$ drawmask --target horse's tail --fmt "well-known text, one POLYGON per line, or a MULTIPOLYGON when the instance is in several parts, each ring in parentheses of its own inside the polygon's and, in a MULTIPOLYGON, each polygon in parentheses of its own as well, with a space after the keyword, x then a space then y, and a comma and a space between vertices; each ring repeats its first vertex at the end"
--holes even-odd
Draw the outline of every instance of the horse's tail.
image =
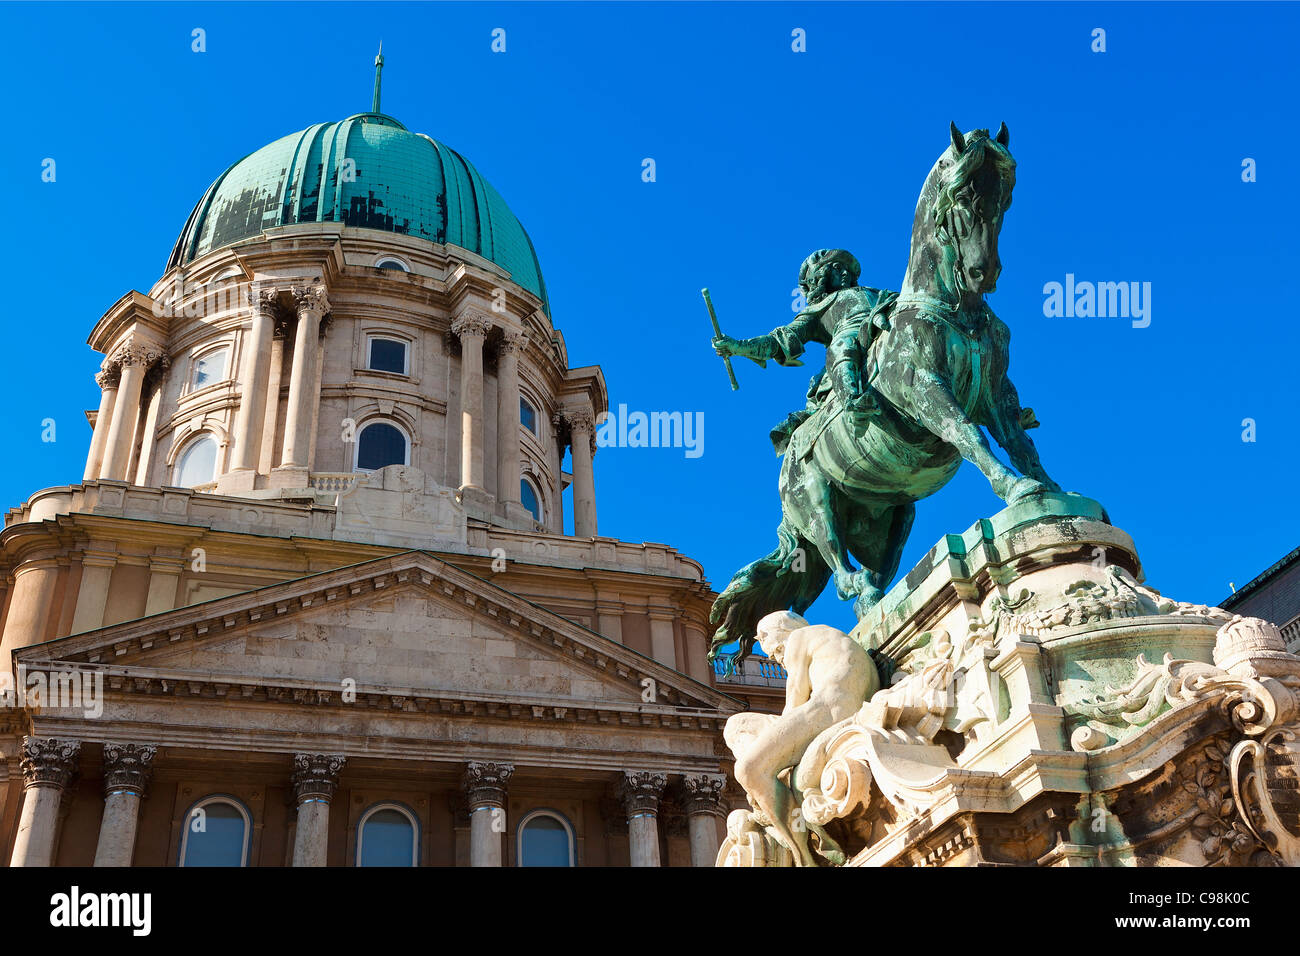
POLYGON ((719 625, 712 638, 709 660, 724 659, 728 674, 750 654, 755 643, 758 621, 771 612, 790 609, 801 615, 820 595, 830 576, 830 569, 814 546, 791 530, 784 519, 778 528, 778 549, 738 571, 713 605, 710 622, 719 625), (723 656, 720 649, 733 642, 738 642, 738 651, 723 656))

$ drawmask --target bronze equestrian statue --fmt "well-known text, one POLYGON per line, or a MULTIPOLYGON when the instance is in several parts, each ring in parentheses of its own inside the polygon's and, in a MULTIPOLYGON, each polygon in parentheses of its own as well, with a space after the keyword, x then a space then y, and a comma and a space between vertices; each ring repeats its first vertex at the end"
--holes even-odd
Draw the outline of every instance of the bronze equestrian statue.
POLYGON ((1002 271, 997 242, 1016 179, 1005 123, 992 138, 985 128, 962 134, 951 125, 951 143, 928 174, 915 211, 908 267, 899 293, 860 287, 858 262, 844 250, 819 250, 804 263, 799 280, 808 303, 791 324, 754 339, 713 338, 716 352, 796 366, 806 341, 827 345, 826 369, 813 380, 806 409, 793 414, 771 434, 778 454, 784 454, 779 484, 783 512, 775 551, 738 571, 713 606, 712 660, 729 643, 739 641, 739 650, 727 658, 731 667, 751 652, 759 619, 771 612, 788 609, 802 615, 833 577, 839 598, 853 601, 859 619, 879 601, 896 573, 919 500, 935 493, 953 478, 963 459, 976 465, 1007 504, 1037 493, 1061 490, 1045 471, 1026 429, 1038 425, 1008 377, 1010 331, 985 302, 1002 271), (1014 470, 996 458, 982 428, 1005 450, 1014 470))

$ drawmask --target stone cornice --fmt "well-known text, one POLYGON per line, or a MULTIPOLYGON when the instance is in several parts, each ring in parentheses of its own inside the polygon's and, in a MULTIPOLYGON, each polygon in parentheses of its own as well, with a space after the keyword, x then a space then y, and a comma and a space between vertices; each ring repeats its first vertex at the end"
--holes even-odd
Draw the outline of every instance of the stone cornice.
POLYGON ((459 569, 424 551, 402 553, 187 607, 26 648, 19 653, 29 668, 56 657, 62 661, 107 664, 115 661, 146 666, 149 650, 229 633, 238 628, 293 616, 297 613, 374 594, 414 587, 429 589, 465 607, 467 613, 484 615, 517 638, 542 646, 550 653, 586 670, 626 684, 639 699, 644 678, 654 680, 660 702, 679 708, 719 708, 727 713, 740 709, 739 702, 662 664, 459 569))

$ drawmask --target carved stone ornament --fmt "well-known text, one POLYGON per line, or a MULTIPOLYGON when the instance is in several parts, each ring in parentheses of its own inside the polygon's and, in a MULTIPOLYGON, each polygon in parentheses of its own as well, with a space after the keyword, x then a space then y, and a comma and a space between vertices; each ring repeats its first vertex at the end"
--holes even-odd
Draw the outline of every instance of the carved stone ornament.
POLYGON ((684 809, 688 815, 705 814, 723 816, 722 796, 727 782, 725 775, 720 774, 700 773, 685 775, 681 782, 684 809))
POLYGON ((526 333, 513 331, 505 331, 502 336, 497 345, 498 353, 513 353, 525 348, 528 342, 528 337, 526 333))
POLYGON ((121 367, 119 362, 115 360, 109 360, 104 366, 102 371, 95 375, 95 381, 102 390, 119 387, 121 374, 121 367))
POLYGON ((104 789, 105 793, 121 790, 129 790, 140 796, 144 796, 152 771, 153 762, 157 752, 157 747, 132 744, 105 744, 103 749, 104 771, 104 789))
POLYGON ((300 803, 310 799, 321 800, 328 803, 332 798, 337 787, 339 775, 346 764, 346 757, 340 755, 299 753, 293 756, 294 770, 292 782, 296 801, 300 803))
POLYGON ((451 332, 462 340, 467 336, 477 336, 484 339, 493 327, 492 321, 487 317, 477 313, 470 312, 462 315, 453 320, 450 327, 451 332))
POLYGON ((641 813, 656 813, 667 782, 667 775, 661 772, 643 771, 625 771, 617 787, 617 797, 623 804, 626 815, 630 818, 641 813))
POLYGON ((274 320, 278 318, 279 311, 278 302, 279 291, 271 287, 260 287, 254 288, 250 287, 247 291, 248 302, 251 307, 263 315, 274 320))
POLYGON ((294 300, 295 306, 299 313, 306 312, 312 312, 320 316, 324 316, 330 312, 330 304, 324 287, 318 284, 306 286, 294 286, 291 291, 294 300))
POLYGON ((485 806, 505 808, 509 780, 515 769, 512 764, 492 762, 469 762, 462 778, 462 783, 471 811, 485 806))
POLYGON ((80 754, 81 742, 77 740, 50 738, 25 737, 22 745, 20 765, 25 787, 48 786, 61 789, 66 788, 77 768, 80 754))

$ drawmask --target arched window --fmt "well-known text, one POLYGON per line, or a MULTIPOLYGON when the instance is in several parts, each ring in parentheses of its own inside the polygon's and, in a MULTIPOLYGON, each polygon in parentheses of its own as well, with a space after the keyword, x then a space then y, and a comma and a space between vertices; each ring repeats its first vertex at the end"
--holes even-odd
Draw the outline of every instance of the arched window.
POLYGON ((371 471, 395 464, 409 464, 409 442, 404 432, 394 425, 384 421, 376 421, 364 426, 357 435, 355 470, 371 471))
POLYGON ((520 399, 520 423, 533 434, 537 434, 537 412, 533 405, 526 399, 522 397, 520 399))
POLYGON ((409 270, 406 264, 395 258, 387 257, 379 260, 374 264, 378 269, 408 272, 409 270))
POLYGON ((408 809, 398 804, 388 803, 372 807, 362 817, 358 827, 356 866, 361 867, 409 867, 418 866, 418 821, 408 809))
POLYGON ((215 481, 218 445, 212 435, 205 433, 188 444, 178 457, 175 465, 173 484, 178 487, 192 488, 215 481))
POLYGON ((522 867, 574 867, 574 842, 572 828, 564 817, 554 811, 546 810, 537 810, 526 815, 520 823, 517 833, 518 865, 522 867))
POLYGON ((535 488, 528 479, 522 478, 520 482, 520 500, 523 505, 532 515, 535 521, 542 521, 542 510, 539 497, 535 488))
POLYGON ((229 360, 229 346, 223 346, 205 351, 192 359, 189 390, 194 391, 207 387, 228 378, 227 368, 229 360))
POLYGON ((242 867, 247 865, 251 827, 251 816, 240 802, 230 797, 215 795, 204 798, 194 804, 184 818, 179 863, 182 867, 242 867))

